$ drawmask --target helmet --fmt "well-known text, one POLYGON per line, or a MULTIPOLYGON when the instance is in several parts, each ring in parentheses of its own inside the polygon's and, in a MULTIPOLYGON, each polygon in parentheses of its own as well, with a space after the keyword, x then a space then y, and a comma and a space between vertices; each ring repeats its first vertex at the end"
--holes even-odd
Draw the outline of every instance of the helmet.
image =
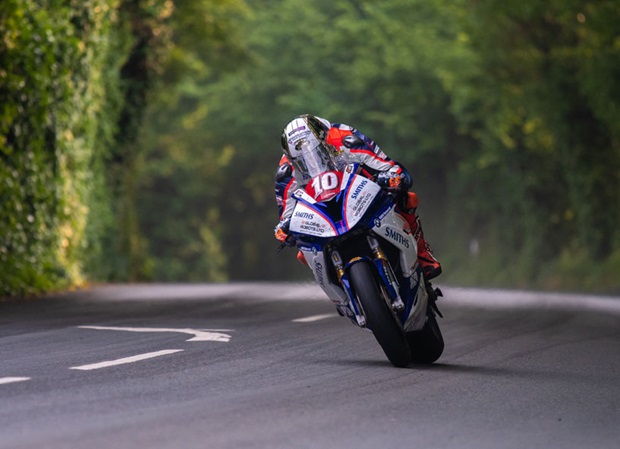
POLYGON ((334 161, 336 150, 332 145, 326 143, 327 134, 331 126, 327 120, 307 114, 298 116, 289 123, 284 129, 281 136, 281 140, 282 150, 297 171, 306 178, 311 177, 328 170, 333 170, 335 166, 334 161))

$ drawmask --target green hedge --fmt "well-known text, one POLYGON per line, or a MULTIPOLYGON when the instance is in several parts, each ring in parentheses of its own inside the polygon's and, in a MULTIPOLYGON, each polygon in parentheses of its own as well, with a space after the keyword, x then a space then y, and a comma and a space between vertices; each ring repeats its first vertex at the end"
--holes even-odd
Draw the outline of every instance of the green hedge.
POLYGON ((143 79, 154 68, 149 64, 133 67, 130 61, 154 59, 144 49, 154 43, 143 36, 154 36, 153 29, 165 19, 171 2, 157 1, 83 0, 49 1, 3 0, 0 4, 0 264, 0 296, 20 296, 80 284, 89 272, 94 277, 109 275, 114 269, 110 263, 125 238, 117 205, 126 194, 123 184, 128 167, 121 155, 136 135, 126 130, 139 122, 148 83, 132 84, 132 80, 143 79))

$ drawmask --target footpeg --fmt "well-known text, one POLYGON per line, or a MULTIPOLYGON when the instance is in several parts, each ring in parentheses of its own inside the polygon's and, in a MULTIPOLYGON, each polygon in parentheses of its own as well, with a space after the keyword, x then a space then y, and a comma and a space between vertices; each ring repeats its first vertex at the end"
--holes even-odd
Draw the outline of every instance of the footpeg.
POLYGON ((438 288, 433 288, 428 282, 427 286, 427 290, 429 298, 429 304, 434 313, 436 313, 439 317, 444 318, 442 314, 438 308, 436 302, 439 297, 443 297, 442 291, 438 288))

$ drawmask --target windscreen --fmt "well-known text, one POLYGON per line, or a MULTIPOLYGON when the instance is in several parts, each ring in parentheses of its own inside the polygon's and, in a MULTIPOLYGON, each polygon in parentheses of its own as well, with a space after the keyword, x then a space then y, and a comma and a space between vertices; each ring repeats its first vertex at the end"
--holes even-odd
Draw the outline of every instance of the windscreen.
POLYGON ((330 156, 328 151, 323 144, 310 140, 311 141, 306 141, 301 144, 301 154, 308 173, 310 177, 314 177, 320 174, 335 169, 334 164, 330 156))

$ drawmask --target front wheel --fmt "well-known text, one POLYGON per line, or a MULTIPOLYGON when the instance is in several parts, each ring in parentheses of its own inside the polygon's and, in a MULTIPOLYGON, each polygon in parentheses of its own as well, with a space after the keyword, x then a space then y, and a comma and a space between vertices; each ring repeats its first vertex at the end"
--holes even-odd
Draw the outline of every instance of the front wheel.
POLYGON ((359 262, 352 265, 349 272, 351 283, 366 317, 368 328, 372 330, 373 334, 391 363, 397 367, 406 367, 410 362, 410 351, 405 335, 394 314, 385 300, 377 284, 371 265, 366 262, 359 262))

